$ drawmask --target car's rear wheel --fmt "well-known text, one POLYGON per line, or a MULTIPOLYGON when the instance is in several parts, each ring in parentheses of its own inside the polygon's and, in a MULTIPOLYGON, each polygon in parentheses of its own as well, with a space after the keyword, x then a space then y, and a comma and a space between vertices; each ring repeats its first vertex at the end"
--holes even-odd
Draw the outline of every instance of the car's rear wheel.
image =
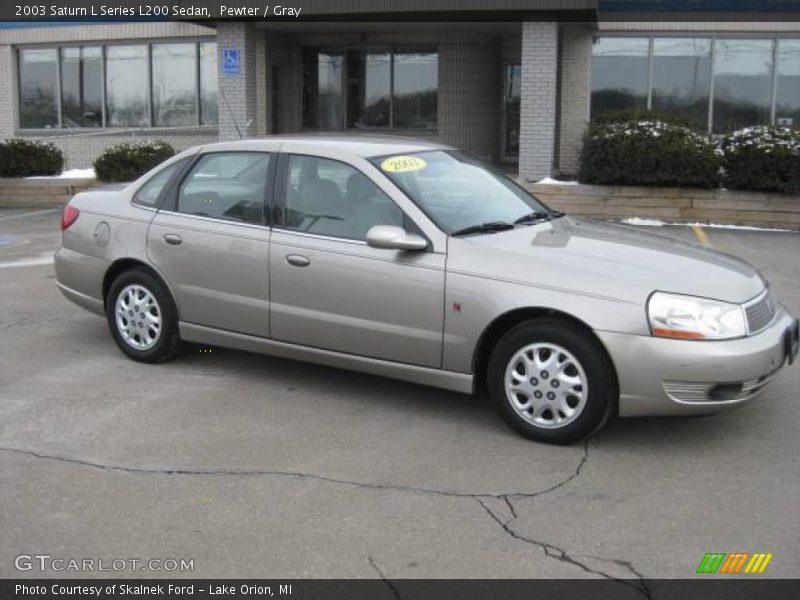
POLYGON ((178 333, 177 311, 171 296, 161 281, 143 268, 133 268, 119 275, 110 286, 106 298, 106 313, 113 338, 119 347, 128 357, 141 362, 155 363, 169 359, 179 350, 180 340, 178 333))
POLYGON ((610 362, 602 346, 588 333, 569 322, 549 318, 529 321, 510 330, 497 344, 490 358, 487 376, 489 393, 504 420, 521 434, 533 440, 562 444, 575 442, 589 435, 605 421, 613 402, 616 389, 610 362))

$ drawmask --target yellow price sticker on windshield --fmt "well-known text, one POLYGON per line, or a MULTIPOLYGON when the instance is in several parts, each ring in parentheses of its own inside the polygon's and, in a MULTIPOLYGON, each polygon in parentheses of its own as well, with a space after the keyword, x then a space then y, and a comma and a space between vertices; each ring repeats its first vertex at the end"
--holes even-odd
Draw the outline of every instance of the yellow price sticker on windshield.
POLYGON ((395 156, 386 159, 381 164, 381 169, 387 172, 392 172, 397 173, 418 171, 427 167, 427 162, 420 158, 412 156, 395 156))

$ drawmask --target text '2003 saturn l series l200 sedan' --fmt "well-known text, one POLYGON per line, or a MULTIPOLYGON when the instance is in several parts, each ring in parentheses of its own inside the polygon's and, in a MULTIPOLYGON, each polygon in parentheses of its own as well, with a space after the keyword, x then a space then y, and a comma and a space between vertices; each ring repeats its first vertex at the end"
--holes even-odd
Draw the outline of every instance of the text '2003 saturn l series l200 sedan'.
POLYGON ((798 324, 776 300, 759 271, 741 260, 701 247, 617 225, 570 217, 549 209, 509 179, 459 151, 443 145, 391 137, 289 136, 206 145, 185 151, 129 185, 80 193, 63 209, 63 240, 55 262, 59 288, 69 300, 106 317, 116 343, 125 354, 137 361, 160 362, 177 353, 181 339, 304 360, 470 393, 485 389, 505 420, 521 434, 543 442, 568 443, 589 435, 611 416, 696 415, 736 406, 760 394, 785 363, 793 363, 798 351, 798 324))

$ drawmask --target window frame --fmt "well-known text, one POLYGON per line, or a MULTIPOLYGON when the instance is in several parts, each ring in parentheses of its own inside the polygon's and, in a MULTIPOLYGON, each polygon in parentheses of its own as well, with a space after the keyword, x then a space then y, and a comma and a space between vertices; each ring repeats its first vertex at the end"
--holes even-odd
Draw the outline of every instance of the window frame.
MULTIPOLYGON (((202 88, 200 58, 202 44, 218 44, 216 37, 201 37, 181 38, 169 37, 161 39, 129 39, 104 42, 81 41, 45 44, 19 44, 14 46, 14 62, 16 90, 14 92, 17 105, 14 117, 16 131, 40 134, 66 131, 85 132, 113 132, 136 130, 188 130, 192 129, 213 130, 219 128, 219 111, 216 123, 203 123, 202 108, 202 88), (152 82, 153 61, 152 45, 189 44, 195 46, 195 63, 194 68, 196 75, 195 90, 196 114, 193 125, 183 126, 154 126, 152 82), (63 110, 61 72, 61 57, 63 48, 99 47, 101 51, 101 85, 102 119, 101 126, 83 127, 64 127, 62 114, 63 110), (107 49, 116 46, 145 46, 147 67, 147 125, 109 126, 107 105, 108 97, 107 66, 107 49), (56 73, 57 123, 52 127, 22 127, 20 116, 20 52, 28 49, 41 49, 54 50, 56 54, 56 73)), ((219 107, 219 85, 220 81, 218 76, 217 81, 218 103, 219 107)))
MULTIPOLYGON (((290 174, 289 165, 291 156, 307 157, 322 160, 327 160, 345 165, 364 176, 379 189, 400 212, 402 216, 402 226, 407 232, 419 235, 427 241, 428 245, 424 252, 432 252, 434 246, 432 240, 414 220, 383 188, 373 177, 354 164, 342 159, 323 155, 298 152, 283 152, 279 154, 277 168, 275 176, 275 189, 272 222, 272 227, 284 233, 332 241, 367 246, 367 241, 327 235, 287 228, 285 222, 290 174)), ((401 194, 416 206, 415 202, 397 187, 401 194)))
POLYGON ((794 32, 784 33, 761 32, 721 33, 702 31, 694 32, 685 30, 677 31, 664 31, 645 30, 626 32, 600 32, 592 35, 592 42, 588 47, 589 75, 587 79, 587 92, 589 99, 586 118, 591 120, 592 71, 591 66, 593 55, 592 51, 594 39, 603 38, 626 38, 630 37, 649 38, 650 42, 648 77, 647 110, 652 110, 652 81, 654 53, 653 48, 653 41, 658 38, 696 38, 709 39, 711 43, 710 53, 711 69, 709 91, 709 105, 705 132, 710 135, 724 135, 713 131, 714 117, 714 98, 716 73, 715 69, 717 40, 768 40, 772 42, 771 97, 769 126, 775 126, 776 106, 778 89, 777 58, 778 48, 782 39, 800 40, 800 35, 794 32))
POLYGON ((214 150, 195 154, 184 168, 170 182, 161 199, 161 206, 159 210, 184 217, 242 226, 273 228, 272 219, 273 207, 275 200, 275 185, 277 166, 279 155, 276 151, 254 150, 214 150), (261 217, 258 223, 241 221, 210 216, 195 215, 178 211, 178 197, 181 188, 201 160, 207 156, 225 154, 264 154, 272 157, 267 169, 263 200, 261 210, 261 217))

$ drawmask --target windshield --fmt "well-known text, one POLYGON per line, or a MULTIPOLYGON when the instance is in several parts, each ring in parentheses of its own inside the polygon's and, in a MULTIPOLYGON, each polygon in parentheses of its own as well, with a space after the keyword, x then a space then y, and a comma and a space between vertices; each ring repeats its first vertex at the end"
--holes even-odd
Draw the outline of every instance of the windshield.
POLYGON ((503 175, 496 172, 479 161, 462 153, 453 151, 428 151, 399 156, 386 156, 372 159, 373 163, 400 188, 446 233, 452 234, 486 225, 495 225, 484 231, 499 230, 498 225, 512 226, 522 218, 535 213, 542 213, 543 219, 558 215, 503 175))

